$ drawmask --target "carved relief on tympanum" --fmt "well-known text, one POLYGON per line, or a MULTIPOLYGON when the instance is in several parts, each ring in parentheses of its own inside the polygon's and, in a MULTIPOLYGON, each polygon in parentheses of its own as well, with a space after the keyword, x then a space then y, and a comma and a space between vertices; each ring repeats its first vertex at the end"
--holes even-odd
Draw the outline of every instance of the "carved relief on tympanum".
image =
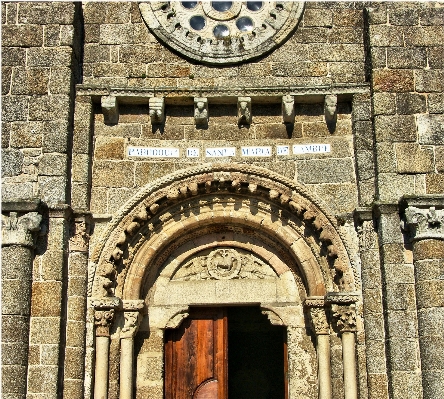
POLYGON ((260 259, 252 254, 240 249, 224 248, 218 248, 211 251, 203 251, 195 256, 178 269, 172 279, 178 281, 201 280, 207 280, 214 279, 218 280, 237 279, 256 279, 275 278, 276 274, 272 268, 260 259))

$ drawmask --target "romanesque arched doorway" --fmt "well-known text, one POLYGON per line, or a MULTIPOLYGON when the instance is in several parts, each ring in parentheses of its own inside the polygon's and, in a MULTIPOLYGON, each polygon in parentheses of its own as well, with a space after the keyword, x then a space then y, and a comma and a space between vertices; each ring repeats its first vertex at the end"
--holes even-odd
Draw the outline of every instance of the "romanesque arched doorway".
MULTIPOLYGON (((166 360, 164 343, 167 329, 178 329, 197 307, 218 308, 255 306, 275 325, 285 326, 288 351, 288 372, 284 387, 291 397, 327 399, 331 397, 330 349, 329 334, 333 316, 339 318, 338 324, 348 358, 344 358, 344 385, 356 387, 354 351, 354 328, 355 276, 345 238, 335 220, 303 187, 261 168, 234 164, 218 165, 208 164, 197 168, 180 171, 146 187, 133 198, 110 224, 92 258, 97 266, 92 289, 92 304, 95 308, 96 334, 95 398, 106 398, 109 384, 120 382, 120 398, 145 397, 162 399, 168 395, 164 373, 166 360), (114 356, 113 365, 119 376, 112 377, 108 361, 114 356)), ((200 395, 198 389, 214 393, 214 385, 201 383, 217 378, 210 376, 195 384, 189 395, 200 395)))

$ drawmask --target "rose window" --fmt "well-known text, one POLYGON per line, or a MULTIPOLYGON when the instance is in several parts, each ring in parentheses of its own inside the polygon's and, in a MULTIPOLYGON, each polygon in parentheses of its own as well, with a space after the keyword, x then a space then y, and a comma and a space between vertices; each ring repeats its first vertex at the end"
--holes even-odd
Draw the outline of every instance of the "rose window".
POLYGON ((209 64, 232 64, 258 57, 269 52, 285 40, 294 30, 297 26, 303 9, 303 3, 299 2, 279 1, 177 1, 167 2, 144 2, 139 5, 143 17, 152 33, 167 46, 181 53, 186 57, 209 64))

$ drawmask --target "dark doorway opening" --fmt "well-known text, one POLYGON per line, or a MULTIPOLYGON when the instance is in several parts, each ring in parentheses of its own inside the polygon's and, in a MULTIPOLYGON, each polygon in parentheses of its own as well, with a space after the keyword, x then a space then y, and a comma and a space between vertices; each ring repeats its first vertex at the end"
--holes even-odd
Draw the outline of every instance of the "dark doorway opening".
POLYGON ((286 399, 286 391, 285 377, 286 371, 286 327, 272 325, 265 314, 264 316, 258 307, 228 307, 227 311, 228 325, 228 399, 286 399))
POLYGON ((267 316, 262 314, 259 307, 198 307, 190 308, 188 318, 176 329, 165 331, 165 399, 288 399, 288 392, 286 378, 287 370, 286 327, 272 325, 267 316))

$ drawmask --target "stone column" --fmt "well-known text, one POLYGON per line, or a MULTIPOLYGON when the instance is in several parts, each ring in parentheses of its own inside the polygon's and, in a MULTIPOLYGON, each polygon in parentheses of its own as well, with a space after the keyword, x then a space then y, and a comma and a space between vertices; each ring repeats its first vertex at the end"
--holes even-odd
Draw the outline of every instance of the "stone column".
POLYGON ((431 196, 423 198, 405 199, 407 207, 405 211, 405 219, 413 246, 413 258, 415 273, 415 287, 417 300, 418 328, 422 378, 423 398, 428 399, 444 397, 444 337, 443 333, 444 319, 444 196, 431 196))
POLYGON ((4 397, 23 399, 26 395, 29 333, 29 323, 31 298, 32 268, 34 255, 33 251, 35 236, 40 229, 42 216, 35 211, 39 206, 39 201, 20 201, 2 204, 2 257, 2 388, 4 397))
POLYGON ((305 305, 309 307, 310 311, 311 320, 316 336, 318 371, 318 399, 331 399, 332 394, 331 381, 330 345, 330 329, 324 306, 325 305, 323 296, 318 298, 306 298, 305 305))
POLYGON ((330 297, 330 302, 332 302, 332 308, 333 316, 336 320, 337 327, 341 334, 342 346, 343 367, 344 379, 344 399, 358 399, 358 392, 356 366, 356 347, 355 343, 356 339, 356 311, 354 302, 356 302, 357 298, 347 295, 336 295, 332 294, 330 297))
POLYGON ((94 316, 95 322, 95 346, 96 354, 94 384, 94 399, 107 399, 108 395, 108 375, 109 361, 110 327, 114 317, 114 309, 108 308, 96 308, 94 316))
POLYGON ((125 323, 120 333, 121 343, 120 372, 120 394, 119 399, 132 399, 134 367, 134 337, 138 329, 140 321, 140 314, 138 310, 131 311, 125 311, 124 314, 125 323))

